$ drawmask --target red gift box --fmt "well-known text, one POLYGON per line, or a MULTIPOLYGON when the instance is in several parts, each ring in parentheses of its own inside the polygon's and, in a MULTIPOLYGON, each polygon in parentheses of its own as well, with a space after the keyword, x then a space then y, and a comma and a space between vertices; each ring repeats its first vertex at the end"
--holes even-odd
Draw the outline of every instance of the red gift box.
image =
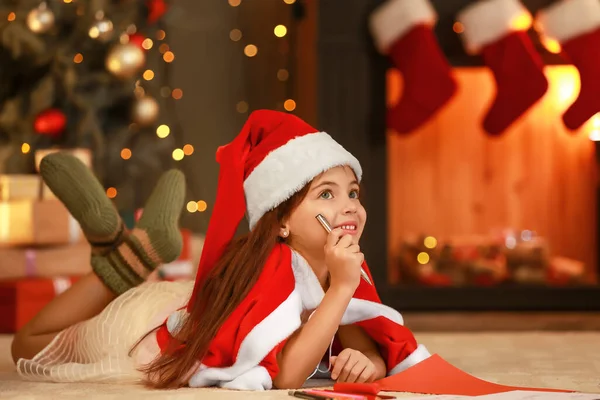
POLYGON ((0 281, 0 328, 0 333, 14 333, 20 329, 38 313, 45 306, 61 293, 68 289, 79 277, 57 277, 55 278, 30 278, 0 281))

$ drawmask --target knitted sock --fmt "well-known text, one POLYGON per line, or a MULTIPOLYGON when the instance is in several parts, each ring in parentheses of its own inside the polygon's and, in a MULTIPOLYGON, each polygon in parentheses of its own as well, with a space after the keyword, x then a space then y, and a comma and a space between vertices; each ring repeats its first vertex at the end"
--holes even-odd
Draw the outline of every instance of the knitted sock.
POLYGON ((182 250, 183 244, 179 224, 179 219, 185 198, 185 180, 183 174, 177 170, 171 170, 162 175, 144 208, 142 216, 132 231, 125 234, 123 243, 105 256, 92 256, 92 267, 95 272, 106 285, 116 294, 120 294, 143 282, 157 266, 176 260, 182 250))
POLYGON ((125 230, 125 226, 115 207, 107 196, 104 189, 91 170, 77 158, 69 154, 60 152, 45 156, 40 163, 40 173, 44 181, 56 196, 66 207, 71 214, 79 223, 85 236, 92 246, 92 254, 98 255, 106 253, 117 246, 121 242, 125 230))

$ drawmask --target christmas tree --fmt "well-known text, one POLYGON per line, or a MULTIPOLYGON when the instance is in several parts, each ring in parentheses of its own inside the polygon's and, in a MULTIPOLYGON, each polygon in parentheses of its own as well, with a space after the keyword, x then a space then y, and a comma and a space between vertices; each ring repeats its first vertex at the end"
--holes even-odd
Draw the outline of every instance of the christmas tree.
POLYGON ((177 148, 176 125, 169 108, 182 94, 181 90, 168 87, 168 68, 174 57, 166 41, 162 23, 169 6, 162 0, 1 0, 0 8, 0 168, 4 173, 21 174, 35 173, 35 152, 44 149, 89 149, 93 158, 93 169, 106 188, 110 188, 118 208, 132 210, 142 204, 161 172, 173 166, 173 162, 193 150, 177 148))

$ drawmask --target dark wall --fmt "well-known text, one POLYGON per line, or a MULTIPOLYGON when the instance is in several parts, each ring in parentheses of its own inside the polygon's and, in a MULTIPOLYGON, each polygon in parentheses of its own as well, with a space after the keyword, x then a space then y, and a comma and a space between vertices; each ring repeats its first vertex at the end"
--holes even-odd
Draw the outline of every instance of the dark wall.
MULTIPOLYGON (((177 0, 179 12, 173 14, 167 29, 168 40, 176 56, 172 76, 172 87, 181 87, 184 91, 183 98, 177 102, 176 110, 182 127, 180 143, 191 143, 195 149, 195 155, 185 158, 179 165, 186 174, 191 199, 204 200, 209 204, 205 213, 183 213, 183 225, 199 232, 205 232, 216 193, 219 167, 215 159, 216 149, 232 140, 239 132, 250 112, 255 109, 264 108, 283 110, 284 99, 297 98, 298 76, 306 74, 307 68, 299 72, 293 67, 297 61, 294 56, 298 42, 304 43, 297 36, 306 37, 306 26, 293 18, 292 7, 281 1, 268 0, 256 1, 242 1, 238 7, 231 7, 226 0, 177 0), (283 38, 277 38, 272 31, 277 23, 288 26, 288 35, 283 38), (257 57, 244 56, 244 47, 248 44, 255 44, 258 48, 257 57), (278 70, 283 68, 290 70, 290 79, 281 82, 277 77, 278 70), (232 42, 230 34, 231 29, 239 29, 242 33, 242 40, 232 42)), ((308 116, 314 107, 299 104, 297 110, 308 116)))

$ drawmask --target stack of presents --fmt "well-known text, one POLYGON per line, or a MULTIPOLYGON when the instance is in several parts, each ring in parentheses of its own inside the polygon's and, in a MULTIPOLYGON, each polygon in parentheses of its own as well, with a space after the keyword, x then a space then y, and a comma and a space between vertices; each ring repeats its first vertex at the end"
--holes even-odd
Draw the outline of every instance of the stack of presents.
MULTIPOLYGON (((0 316, 0 333, 14 333, 24 325, 47 304, 59 294, 66 290, 80 277, 91 272, 90 259, 90 247, 78 223, 44 183, 39 174, 0 174, 0 316)), ((152 280, 170 280, 193 279, 194 267, 191 258, 191 232, 181 229, 184 247, 179 259, 171 263, 160 266, 152 276, 152 280)), ((73 149, 68 151, 91 167, 91 153, 86 149, 73 149)), ((53 150, 44 150, 36 153, 35 157, 37 167, 44 156, 53 150)))
POLYGON ((401 282, 432 286, 488 286, 504 284, 513 284, 558 286, 586 284, 585 264, 581 261, 558 256, 552 256, 547 240, 530 230, 506 230, 486 235, 477 235, 439 240, 432 236, 423 235, 404 239, 397 260, 397 273, 401 282))

